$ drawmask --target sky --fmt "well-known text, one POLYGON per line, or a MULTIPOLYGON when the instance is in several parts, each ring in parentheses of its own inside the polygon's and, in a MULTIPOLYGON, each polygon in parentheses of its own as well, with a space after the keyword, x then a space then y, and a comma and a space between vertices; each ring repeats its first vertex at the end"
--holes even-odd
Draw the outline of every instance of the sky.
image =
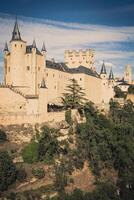
POLYGON ((112 67, 116 76, 123 76, 124 68, 126 64, 131 64, 134 70, 134 0, 68 0, 29 0, 1 0, 0 3, 0 80, 2 80, 3 66, 3 53, 4 43, 10 41, 15 19, 15 16, 17 16, 22 39, 31 44, 33 39, 35 39, 39 49, 41 48, 43 41, 45 41, 47 50, 47 58, 49 59, 53 58, 57 61, 64 61, 64 51, 67 49, 82 49, 93 48, 95 51, 95 65, 99 73, 103 59, 105 61, 108 71, 112 67))

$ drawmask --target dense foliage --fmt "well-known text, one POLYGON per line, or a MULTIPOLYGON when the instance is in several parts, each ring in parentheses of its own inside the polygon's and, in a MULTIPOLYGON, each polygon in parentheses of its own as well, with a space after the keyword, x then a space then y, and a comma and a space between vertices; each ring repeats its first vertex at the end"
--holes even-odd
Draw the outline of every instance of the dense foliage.
POLYGON ((29 163, 33 163, 38 161, 38 154, 39 144, 36 142, 32 142, 29 144, 23 149, 22 154, 24 162, 29 163))
POLYGON ((57 138, 58 132, 59 131, 53 128, 50 128, 46 126, 44 126, 41 131, 41 135, 38 141, 39 145, 38 153, 38 157, 39 161, 43 161, 47 163, 52 163, 56 157, 56 156, 59 152, 59 147, 60 149, 59 144, 57 138))
POLYGON ((27 175, 26 170, 23 168, 21 168, 17 170, 17 179, 19 182, 23 182, 26 181, 27 175))
MULTIPOLYGON (((125 200, 129 199, 130 200, 134 198, 134 172, 133 168, 134 162, 134 112, 133 105, 131 101, 127 101, 123 108, 113 102, 110 107, 110 113, 108 118, 98 112, 95 109, 91 103, 88 103, 85 107, 85 111, 87 122, 82 124, 78 124, 77 131, 78 136, 77 137, 77 142, 79 154, 81 154, 81 158, 89 161, 89 165, 91 166, 93 171, 99 179, 101 178, 102 172, 106 173, 106 169, 110 170, 114 169, 117 174, 118 180, 118 185, 122 199, 125 200)), ((107 179, 106 174, 105 177, 107 179)))
POLYGON ((119 197, 116 190, 116 189, 117 188, 112 185, 108 183, 103 183, 99 185, 92 191, 94 192, 91 192, 85 193, 78 189, 75 189, 72 194, 64 194, 61 198, 61 196, 50 199, 53 200, 119 200, 119 197))
POLYGON ((46 126, 43 126, 41 130, 40 135, 38 135, 38 138, 36 142, 34 141, 33 141, 26 146, 22 151, 22 155, 24 160, 24 162, 28 163, 32 163, 40 161, 43 161, 48 164, 53 162, 55 157, 56 157, 56 153, 57 155, 59 151, 59 144, 57 138, 57 136, 58 130, 54 129, 55 128, 50 128, 46 126))
POLYGON ((125 98, 126 96, 126 94, 117 86, 115 86, 114 89, 115 94, 115 98, 125 98))
POLYGON ((6 151, 1 151, 0 154, 0 191, 3 191, 7 189, 8 187, 9 186, 14 182, 16 181, 17 171, 15 166, 12 161, 12 160, 6 151))

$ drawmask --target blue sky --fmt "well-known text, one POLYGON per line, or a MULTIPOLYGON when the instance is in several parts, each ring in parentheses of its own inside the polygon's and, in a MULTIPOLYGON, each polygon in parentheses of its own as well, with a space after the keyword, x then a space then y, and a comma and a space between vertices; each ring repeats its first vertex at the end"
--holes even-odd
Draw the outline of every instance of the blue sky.
POLYGON ((130 0, 111 0, 113 1, 105 0, 70 0, 66 1, 62 0, 9 0, 5 1, 1 0, 0 3, 0 70, 0 77, 2 77, 2 68, 3 64, 2 61, 3 47, 5 42, 10 40, 13 28, 15 15, 17 15, 21 33, 23 39, 28 41, 28 44, 32 42, 33 38, 35 38, 39 48, 41 48, 42 42, 45 41, 48 52, 48 58, 54 57, 58 61, 64 61, 64 50, 69 48, 73 49, 90 48, 94 48, 96 55, 96 60, 95 65, 99 71, 103 59, 106 60, 106 66, 110 69, 111 65, 117 76, 122 75, 124 66, 129 63, 134 69, 134 1, 130 0))

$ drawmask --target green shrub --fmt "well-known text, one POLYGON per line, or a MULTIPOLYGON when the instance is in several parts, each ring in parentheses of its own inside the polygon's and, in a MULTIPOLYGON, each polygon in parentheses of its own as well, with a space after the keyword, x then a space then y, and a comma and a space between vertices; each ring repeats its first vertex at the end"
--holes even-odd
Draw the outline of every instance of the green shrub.
POLYGON ((7 140, 7 136, 5 132, 2 130, 0 130, 0 142, 6 141, 7 140))
POLYGON ((17 180, 21 182, 24 182, 26 180, 27 176, 27 174, 24 168, 22 168, 18 170, 17 175, 17 180))
POLYGON ((45 177, 45 172, 43 168, 35 168, 37 169, 32 169, 32 173, 36 178, 41 179, 41 178, 45 177))
POLYGON ((59 144, 57 139, 57 135, 58 133, 57 129, 46 127, 48 126, 44 126, 43 128, 42 126, 41 138, 40 136, 39 142, 39 146, 38 150, 39 158, 40 161, 43 161, 48 164, 51 163, 49 164, 53 163, 53 162, 55 158, 59 153, 59 148, 60 150, 59 144))
POLYGON ((37 142, 33 142, 29 144, 22 150, 22 155, 24 162, 29 163, 33 163, 38 161, 38 146, 39 146, 37 142))
POLYGON ((71 116, 71 110, 67 110, 65 113, 65 121, 71 126, 73 123, 71 116))

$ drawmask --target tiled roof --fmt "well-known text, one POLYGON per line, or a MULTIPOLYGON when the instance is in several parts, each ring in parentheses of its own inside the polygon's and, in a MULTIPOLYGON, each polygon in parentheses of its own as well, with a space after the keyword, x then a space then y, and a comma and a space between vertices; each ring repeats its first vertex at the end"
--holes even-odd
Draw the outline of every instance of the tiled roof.
POLYGON ((128 83, 124 81, 125 82, 122 82, 118 85, 123 85, 130 86, 130 84, 128 84, 128 83))
POLYGON ((18 26, 17 19, 16 19, 13 31, 12 36, 12 40, 10 41, 19 40, 21 41, 21 38, 18 26))
MULTIPOLYGON (((27 46, 26 47, 26 52, 27 54, 32 53, 32 51, 33 45, 29 45, 27 46)), ((40 51, 39 52, 38 48, 36 48, 36 54, 41 55, 42 55, 40 51)))
POLYGON ((65 63, 57 63, 50 61, 47 60, 46 63, 46 67, 49 68, 65 72, 73 74, 77 74, 81 73, 85 74, 99 78, 99 76, 97 72, 90 69, 86 67, 82 66, 80 66, 76 68, 70 68, 65 65, 65 63))

